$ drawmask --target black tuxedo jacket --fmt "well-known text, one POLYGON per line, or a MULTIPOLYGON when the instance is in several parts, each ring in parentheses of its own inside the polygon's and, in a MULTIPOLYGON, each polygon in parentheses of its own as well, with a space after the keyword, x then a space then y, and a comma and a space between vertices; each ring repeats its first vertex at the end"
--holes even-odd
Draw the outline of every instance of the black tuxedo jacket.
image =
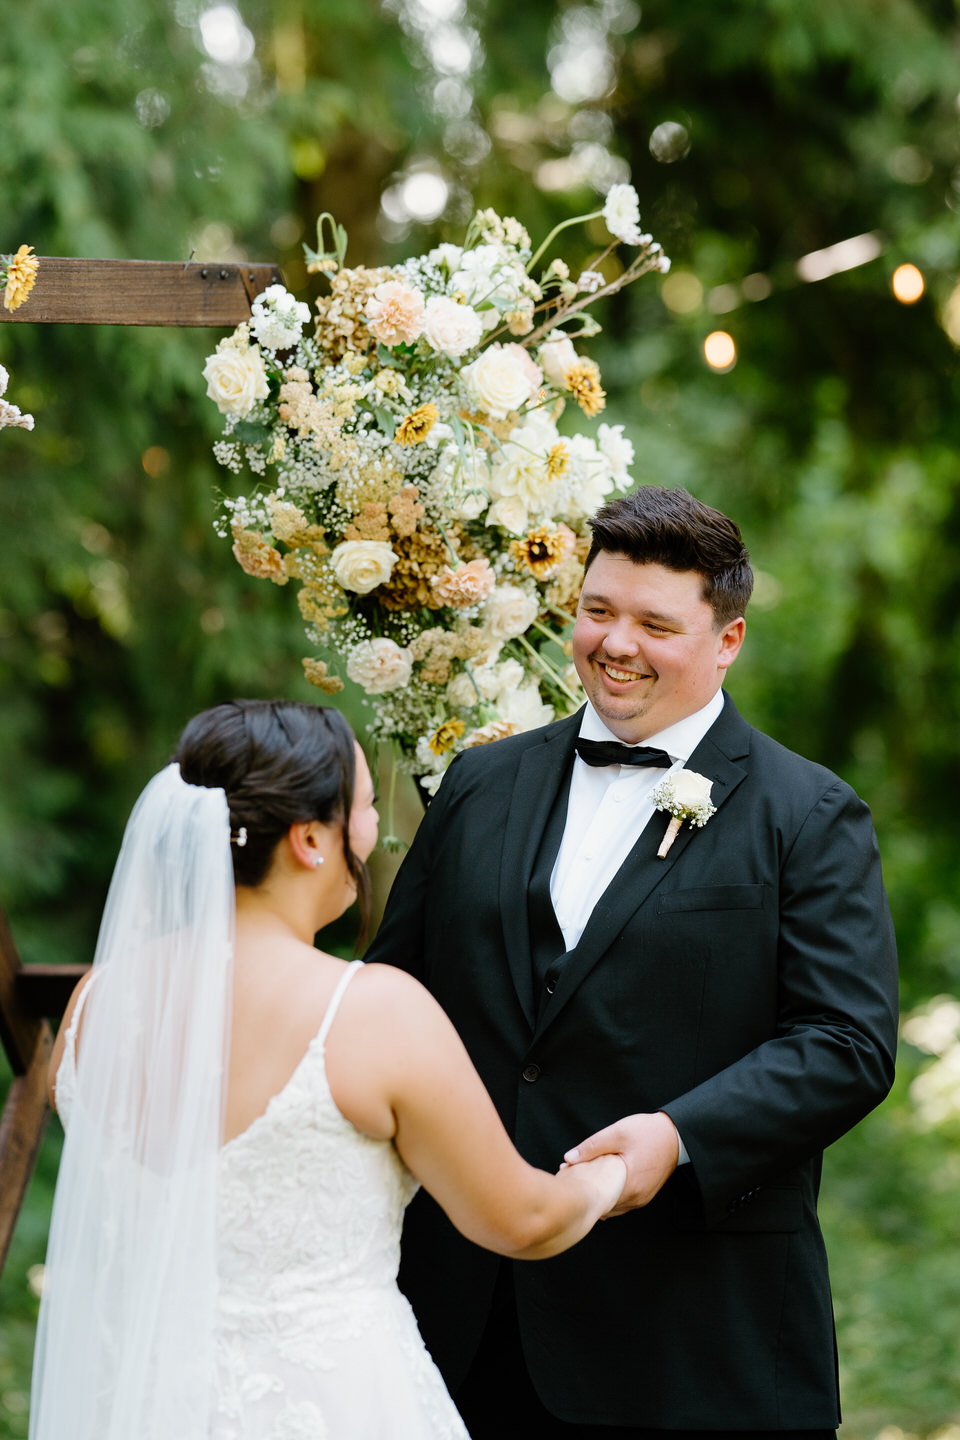
MULTIPOLYGON (((689 1429, 832 1428, 839 1420, 834 1336, 826 1260, 816 1214, 822 1150, 877 1104, 891 1085, 896 1031, 895 948, 869 811, 845 783, 748 726, 727 697, 723 711, 687 765, 712 779, 716 812, 701 830, 684 825, 666 860, 655 857, 669 817, 656 814, 596 907, 551 996, 535 995, 527 910, 527 885, 550 809, 569 779, 580 716, 463 754, 450 768, 401 869, 369 959, 398 964, 421 979, 449 1012, 522 1155, 552 1172, 569 1146, 625 1114, 663 1109, 672 1117, 691 1156, 648 1207, 600 1224, 581 1244, 554 1260, 513 1265, 521 1333, 531 1378, 547 1407, 567 1421, 689 1429)), ((428 1346, 454 1391, 470 1366, 488 1311, 499 1259, 462 1239, 428 1195, 419 1195, 407 1213, 401 1275, 428 1346)))

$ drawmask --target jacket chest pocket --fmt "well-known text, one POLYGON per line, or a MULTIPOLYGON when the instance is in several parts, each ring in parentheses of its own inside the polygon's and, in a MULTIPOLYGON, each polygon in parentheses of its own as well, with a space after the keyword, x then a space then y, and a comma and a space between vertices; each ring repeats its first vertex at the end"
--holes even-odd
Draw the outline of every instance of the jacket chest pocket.
POLYGON ((657 915, 676 913, 716 911, 762 911, 765 907, 765 898, 771 887, 762 884, 728 885, 696 887, 659 894, 657 900, 657 915))

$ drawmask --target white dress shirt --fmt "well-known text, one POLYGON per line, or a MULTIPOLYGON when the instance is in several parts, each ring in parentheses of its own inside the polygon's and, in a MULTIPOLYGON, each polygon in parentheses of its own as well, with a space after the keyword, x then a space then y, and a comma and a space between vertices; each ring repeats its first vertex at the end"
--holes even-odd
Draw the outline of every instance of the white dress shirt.
MULTIPOLYGON (((576 946, 596 904, 613 879, 656 810, 648 797, 667 772, 666 767, 592 766, 577 756, 574 761, 564 833, 551 877, 551 898, 568 952, 576 946)), ((683 766, 724 708, 722 690, 718 690, 705 707, 644 740, 643 745, 664 750, 674 759, 673 770, 683 766)), ((592 740, 617 741, 588 700, 579 734, 592 740)))
MULTIPOLYGON (((613 880, 656 809, 649 798, 657 783, 669 772, 666 767, 594 766, 575 756, 564 833, 551 877, 551 898, 568 953, 577 945, 596 903, 613 880)), ((723 707, 723 690, 719 690, 703 708, 644 740, 643 745, 664 750, 673 760, 671 771, 682 767, 719 716, 723 707)), ((620 739, 607 728, 588 700, 579 732, 581 737, 604 741, 620 739)), ((678 1165, 689 1163, 689 1157, 678 1131, 678 1165)))

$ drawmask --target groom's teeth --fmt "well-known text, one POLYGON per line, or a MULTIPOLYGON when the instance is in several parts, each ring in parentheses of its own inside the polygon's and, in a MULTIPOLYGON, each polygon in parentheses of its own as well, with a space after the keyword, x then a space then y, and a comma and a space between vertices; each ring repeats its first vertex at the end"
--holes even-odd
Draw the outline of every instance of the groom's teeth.
POLYGON ((603 666, 610 677, 618 681, 631 681, 640 677, 633 672, 623 671, 611 666, 608 664, 603 666))

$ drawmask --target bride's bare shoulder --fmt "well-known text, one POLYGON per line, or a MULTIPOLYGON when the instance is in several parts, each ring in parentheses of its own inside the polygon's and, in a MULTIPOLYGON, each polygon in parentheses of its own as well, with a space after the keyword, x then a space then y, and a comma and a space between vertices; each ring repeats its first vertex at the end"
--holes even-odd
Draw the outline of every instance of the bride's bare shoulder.
POLYGON ((389 964, 373 962, 364 965, 352 987, 358 1000, 364 1000, 368 1005, 397 1004, 417 1010, 438 1009, 437 1003, 421 983, 406 972, 389 964))

